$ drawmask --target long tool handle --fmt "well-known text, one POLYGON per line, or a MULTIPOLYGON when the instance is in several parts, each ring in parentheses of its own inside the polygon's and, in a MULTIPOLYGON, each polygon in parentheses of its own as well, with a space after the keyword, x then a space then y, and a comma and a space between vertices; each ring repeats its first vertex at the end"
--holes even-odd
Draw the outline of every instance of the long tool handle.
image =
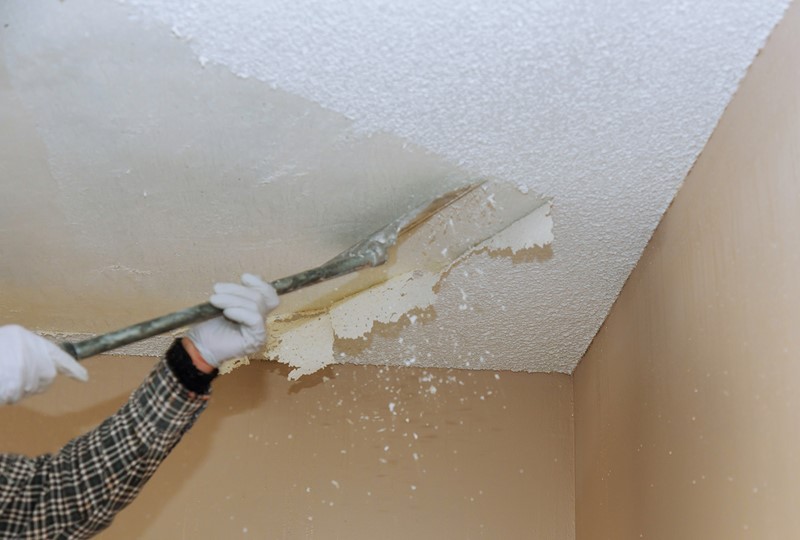
MULTIPOLYGON (((195 306, 82 341, 61 343, 61 347, 77 360, 83 359, 189 325, 207 320, 222 315, 222 311, 209 303, 204 303, 195 306)), ((366 266, 374 266, 376 261, 361 257, 343 257, 334 259, 319 267, 276 280, 271 283, 279 295, 285 294, 317 283, 353 272, 366 266)))

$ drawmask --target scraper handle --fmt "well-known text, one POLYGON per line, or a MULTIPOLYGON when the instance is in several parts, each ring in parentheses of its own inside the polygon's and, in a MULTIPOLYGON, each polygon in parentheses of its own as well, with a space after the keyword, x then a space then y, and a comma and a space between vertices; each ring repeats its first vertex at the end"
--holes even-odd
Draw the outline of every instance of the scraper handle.
MULTIPOLYGON (((375 267, 383 264, 388 260, 387 249, 395 244, 400 234, 415 227, 438 211, 485 184, 482 182, 466 185, 435 198, 405 214, 320 266, 271 282, 279 295, 347 274, 366 267, 375 267)), ((220 316, 223 312, 210 304, 205 303, 109 333, 75 343, 69 342, 62 343, 61 347, 73 357, 79 360, 192 324, 220 316)))
POLYGON ((78 360, 90 357, 111 350, 194 323, 210 319, 221 315, 222 311, 209 303, 204 303, 121 329, 78 342, 61 342, 61 348, 78 360))
MULTIPOLYGON (((222 315, 222 311, 209 303, 204 303, 111 332, 78 342, 62 342, 60 347, 76 359, 80 360, 161 334, 222 315)), ((357 257, 333 259, 321 266, 271 282, 279 296, 301 288, 355 271, 366 266, 373 266, 371 261, 357 257)))

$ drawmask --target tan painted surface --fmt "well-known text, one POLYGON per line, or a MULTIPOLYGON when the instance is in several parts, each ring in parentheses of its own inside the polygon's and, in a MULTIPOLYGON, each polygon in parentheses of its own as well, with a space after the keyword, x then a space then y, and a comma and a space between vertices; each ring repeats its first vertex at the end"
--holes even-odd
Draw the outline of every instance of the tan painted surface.
POLYGON ((648 538, 669 539, 800 538, 800 330, 800 58, 800 3, 795 3, 755 63, 663 221, 595 341, 575 373, 576 427, 576 536, 579 540, 648 538))
MULTIPOLYGON (((286 379, 289 367, 258 361, 218 380, 211 406, 160 469, 144 491, 101 538, 116 539, 209 538, 362 539, 519 538, 574 539, 574 476, 571 378, 560 375, 483 372, 337 365, 293 384, 286 379)), ((152 359, 115 357, 87 360, 92 379, 85 388, 72 380, 58 381, 51 391, 14 407, 0 408, 0 424, 5 428, 0 451, 49 452, 112 413, 152 365, 152 359)))

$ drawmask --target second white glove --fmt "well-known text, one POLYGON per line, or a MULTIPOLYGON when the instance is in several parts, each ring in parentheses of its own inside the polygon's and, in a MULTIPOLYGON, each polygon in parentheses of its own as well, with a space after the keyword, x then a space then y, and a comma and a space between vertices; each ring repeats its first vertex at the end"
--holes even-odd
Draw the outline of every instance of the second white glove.
POLYGON ((207 363, 214 367, 219 367, 225 360, 241 357, 258 351, 264 344, 267 338, 266 325, 266 315, 279 305, 278 295, 273 287, 253 274, 243 274, 242 285, 231 283, 219 283, 214 286, 214 293, 210 298, 210 303, 216 307, 223 310, 224 316, 209 320, 192 327, 187 336, 193 343, 207 363))
POLYGON ((0 326, 0 404, 14 403, 27 395, 40 392, 52 383, 58 373, 62 373, 82 381, 88 380, 88 374, 85 368, 55 344, 17 325, 0 326))

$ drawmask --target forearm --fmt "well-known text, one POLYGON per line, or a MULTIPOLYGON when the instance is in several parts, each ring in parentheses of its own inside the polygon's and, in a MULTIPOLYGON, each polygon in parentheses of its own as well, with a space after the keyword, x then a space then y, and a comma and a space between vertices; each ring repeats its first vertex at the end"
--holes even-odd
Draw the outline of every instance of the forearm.
MULTIPOLYGON (((23 456, 0 455, 0 538, 88 538, 108 526, 117 512, 129 504, 205 407, 211 381, 217 374, 216 366, 227 360, 256 352, 267 340, 265 321, 268 313, 278 305, 278 294, 272 286, 253 274, 243 274, 241 283, 216 283, 209 302, 224 313, 224 317, 216 317, 192 327, 187 338, 175 342, 167 354, 121 409, 97 428, 67 444, 58 454, 29 459, 23 456)), ((53 344, 50 350, 39 353, 63 357, 58 365, 66 371, 70 362, 83 369, 53 344)), ((68 371, 79 379, 86 372, 68 371)), ((21 353, 11 356, 20 361, 26 356, 21 353)), ((29 340, 42 346, 41 337, 29 340)))
POLYGON ((181 343, 184 349, 191 360, 193 365, 200 373, 211 374, 216 372, 216 368, 207 363, 194 344, 189 338, 185 337, 181 339, 181 343))
POLYGON ((121 409, 97 428, 69 443, 58 454, 31 459, 18 456, 2 456, 2 478, 6 483, 0 487, 0 536, 18 538, 49 538, 61 535, 70 538, 84 538, 92 536, 109 525, 115 514, 131 502, 204 408, 208 395, 203 393, 214 374, 203 375, 186 368, 194 362, 179 344, 171 347, 169 364, 163 359, 121 409), (190 391, 183 381, 187 378, 193 380, 190 391))

